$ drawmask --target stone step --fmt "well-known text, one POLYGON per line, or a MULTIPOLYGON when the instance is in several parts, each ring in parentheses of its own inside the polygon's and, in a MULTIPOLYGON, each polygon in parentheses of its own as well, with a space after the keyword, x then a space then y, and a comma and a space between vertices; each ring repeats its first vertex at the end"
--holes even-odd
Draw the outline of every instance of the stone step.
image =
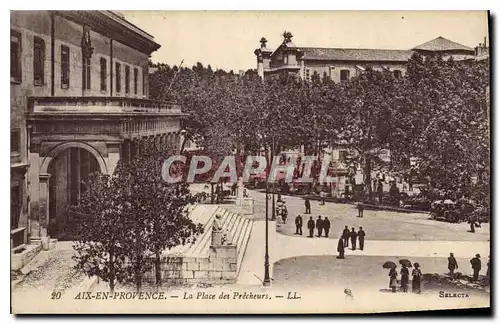
POLYGON ((182 246, 178 246, 174 248, 167 252, 170 255, 178 255, 191 254, 193 251, 200 243, 206 235, 209 229, 211 230, 211 225, 215 216, 215 212, 218 206, 208 205, 196 205, 191 210, 189 216, 195 224, 198 223, 204 224, 204 230, 203 234, 199 235, 196 240, 194 244, 190 244, 182 246))
POLYGON ((248 227, 251 226, 250 220, 247 220, 242 228, 240 232, 237 240, 236 243, 238 247, 238 253, 244 249, 244 241, 246 232, 248 227))
POLYGON ((244 233, 241 237, 242 237, 242 241, 241 242, 238 246, 239 250, 237 254, 237 272, 238 276, 246 251, 253 227, 254 220, 249 220, 246 229, 244 233))
MULTIPOLYGON (((244 231, 245 228, 249 220, 243 217, 240 217, 240 222, 239 222, 237 230, 232 237, 233 237, 233 244, 238 244, 239 239, 244 231)), ((238 247, 239 249, 239 246, 238 247)))
POLYGON ((233 223, 233 225, 230 231, 230 235, 232 244, 236 244, 237 238, 241 230, 241 226, 240 226, 245 220, 245 218, 241 216, 237 216, 237 218, 233 223))

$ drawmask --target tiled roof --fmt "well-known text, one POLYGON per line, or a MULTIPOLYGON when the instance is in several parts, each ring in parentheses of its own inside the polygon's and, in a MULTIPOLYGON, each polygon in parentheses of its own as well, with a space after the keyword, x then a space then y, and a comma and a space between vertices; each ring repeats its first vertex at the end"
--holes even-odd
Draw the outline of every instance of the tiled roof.
POLYGON ((472 48, 466 46, 452 41, 442 37, 439 37, 420 45, 413 48, 413 50, 437 51, 447 51, 460 50, 474 52, 472 48))
POLYGON ((302 47, 298 48, 303 51, 304 55, 303 58, 307 60, 327 60, 350 61, 394 61, 403 62, 408 61, 411 55, 411 51, 405 50, 372 49, 359 49, 337 48, 324 48, 302 47))

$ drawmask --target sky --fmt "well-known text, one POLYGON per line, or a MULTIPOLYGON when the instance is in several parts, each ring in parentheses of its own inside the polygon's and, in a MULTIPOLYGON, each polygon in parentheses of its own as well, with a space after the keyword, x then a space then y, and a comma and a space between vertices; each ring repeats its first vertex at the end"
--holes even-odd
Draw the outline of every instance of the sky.
POLYGON ((259 39, 266 36, 268 42, 267 47, 274 49, 281 43, 283 30, 291 31, 293 35, 293 43, 297 46, 354 48, 409 49, 440 36, 470 47, 476 47, 488 34, 487 11, 122 11, 126 19, 155 37, 155 41, 161 44, 161 48, 151 56, 153 61, 177 66, 184 59, 184 66, 190 67, 198 62, 217 68, 236 71, 256 68, 256 59, 253 51, 260 46, 259 39))

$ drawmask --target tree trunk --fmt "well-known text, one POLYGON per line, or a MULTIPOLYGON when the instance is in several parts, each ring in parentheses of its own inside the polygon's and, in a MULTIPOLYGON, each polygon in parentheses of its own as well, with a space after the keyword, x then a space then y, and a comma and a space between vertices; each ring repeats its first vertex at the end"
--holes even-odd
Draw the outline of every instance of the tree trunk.
POLYGON ((159 250, 158 249, 155 253, 155 267, 156 285, 159 287, 161 284, 161 255, 159 250))
POLYGON ((110 293, 112 294, 114 293, 115 285, 115 278, 114 259, 114 253, 112 252, 110 252, 110 268, 109 281, 110 293))
POLYGON ((362 191, 365 192, 366 192, 366 188, 368 191, 368 198, 371 202, 372 200, 372 193, 371 174, 371 159, 369 156, 365 155, 365 161, 364 170, 365 180, 364 182, 365 190, 362 191))
POLYGON ((139 292, 141 291, 142 283, 142 278, 141 274, 139 270, 136 270, 135 277, 136 287, 136 291, 139 292))
POLYGON ((211 188, 210 203, 213 204, 214 204, 214 183, 211 183, 211 188))

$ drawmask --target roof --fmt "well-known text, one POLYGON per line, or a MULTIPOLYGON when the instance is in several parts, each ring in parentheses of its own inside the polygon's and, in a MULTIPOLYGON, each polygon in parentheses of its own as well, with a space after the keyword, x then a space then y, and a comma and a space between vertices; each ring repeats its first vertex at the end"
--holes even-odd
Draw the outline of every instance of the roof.
POLYGON ((443 51, 464 51, 475 52, 472 48, 466 46, 452 41, 448 39, 444 38, 440 36, 432 40, 417 46, 413 48, 413 50, 432 51, 436 52, 443 51))
POLYGON ((304 52, 303 60, 327 60, 350 61, 401 61, 399 62, 407 61, 411 56, 411 51, 405 50, 374 49, 364 49, 342 48, 325 48, 303 47, 298 48, 304 52))

